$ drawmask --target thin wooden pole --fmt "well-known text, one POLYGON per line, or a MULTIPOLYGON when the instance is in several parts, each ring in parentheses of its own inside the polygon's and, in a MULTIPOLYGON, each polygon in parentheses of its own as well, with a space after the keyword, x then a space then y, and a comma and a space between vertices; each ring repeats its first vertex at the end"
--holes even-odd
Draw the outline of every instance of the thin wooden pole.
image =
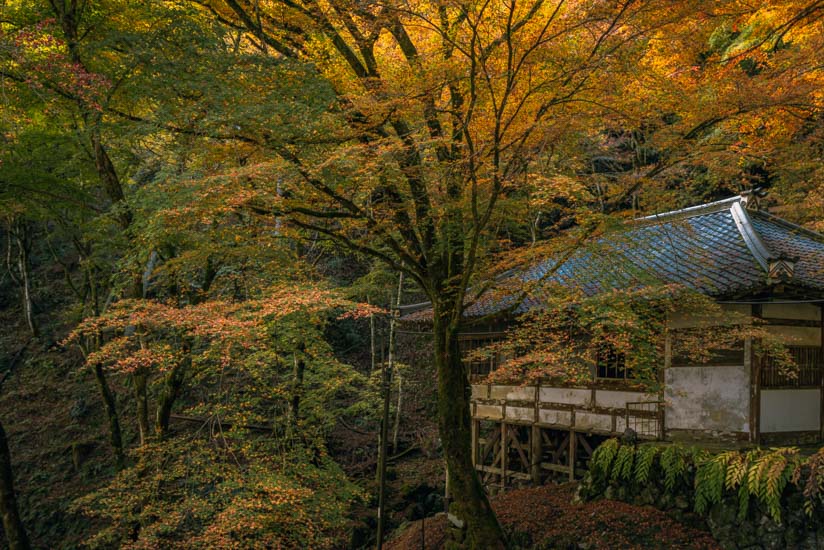
POLYGON ((392 449, 393 454, 398 454, 398 440, 402 410, 403 400, 403 380, 400 370, 397 374, 398 390, 397 404, 395 414, 392 437, 392 449))
POLYGON ((385 527, 385 504, 386 482, 386 462, 389 422, 389 411, 392 371, 394 361, 396 322, 402 296, 403 280, 403 273, 400 273, 398 286, 397 303, 390 318, 388 360, 382 368, 382 377, 384 396, 379 453, 379 466, 378 470, 379 486, 378 524, 377 541, 377 549, 382 550, 385 527))

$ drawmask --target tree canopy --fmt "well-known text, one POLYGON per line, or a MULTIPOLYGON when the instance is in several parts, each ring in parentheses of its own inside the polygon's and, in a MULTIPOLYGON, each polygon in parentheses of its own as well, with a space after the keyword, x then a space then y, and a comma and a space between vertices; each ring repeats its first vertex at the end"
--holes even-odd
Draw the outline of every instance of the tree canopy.
MULTIPOLYGON (((25 331, 63 354, 97 391, 117 470, 73 507, 107 524, 94 544, 246 544, 331 547, 339 543, 343 509, 362 497, 328 453, 333 430, 341 423, 374 429, 376 338, 390 338, 397 273, 406 276, 405 294, 432 303, 431 349, 437 388, 436 417, 457 512, 468 524, 467 546, 501 548, 505 540, 471 464, 467 374, 457 341, 467 307, 490 291, 496 274, 550 253, 562 255, 585 244, 626 218, 704 202, 753 188, 770 189, 768 200, 799 224, 824 229, 822 174, 824 2, 508 0, 502 2, 325 0, 7 0, 0 4, 0 204, 6 273, 0 279, 4 310, 19 312, 25 331), (193 443, 191 457, 180 456, 194 436, 169 429, 173 408, 210 426, 211 438, 193 443), (371 362, 353 352, 368 348, 371 318, 371 362), (255 436, 263 426, 272 439, 255 436)), ((659 318, 630 304, 635 296, 614 295, 578 308, 574 321, 594 334, 633 324, 615 340, 641 363, 659 350, 645 332, 657 330, 659 318)), ((536 331, 552 334, 510 366, 520 377, 537 356, 578 360, 576 349, 562 344, 575 295, 564 294, 513 334, 507 353, 529 345, 536 331)), ((555 375, 539 368, 531 376, 555 375)))

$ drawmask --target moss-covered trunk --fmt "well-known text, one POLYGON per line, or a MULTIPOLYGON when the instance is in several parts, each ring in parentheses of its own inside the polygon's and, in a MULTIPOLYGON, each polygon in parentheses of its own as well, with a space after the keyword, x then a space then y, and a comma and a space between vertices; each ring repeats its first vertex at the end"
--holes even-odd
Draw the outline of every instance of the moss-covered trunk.
POLYGON ((471 434, 470 393, 467 373, 461 360, 458 345, 458 328, 449 304, 433 303, 435 316, 433 328, 435 361, 438 377, 438 393, 439 427, 448 467, 450 490, 454 503, 454 511, 466 524, 467 530, 465 544, 466 548, 491 549, 505 548, 505 539, 502 531, 472 464, 471 434))
POLYGON ((109 425, 109 432, 110 442, 115 454, 116 466, 121 469, 125 463, 125 458, 122 440, 122 436, 116 404, 115 396, 108 383, 103 367, 100 363, 96 363, 93 368, 96 381, 103 400, 109 425))
POLYGON ((168 433, 171 414, 173 405, 179 395, 187 371, 191 365, 192 361, 191 354, 191 349, 188 344, 184 344, 182 349, 184 356, 182 360, 175 365, 166 376, 158 400, 155 428, 158 439, 164 439, 168 433))

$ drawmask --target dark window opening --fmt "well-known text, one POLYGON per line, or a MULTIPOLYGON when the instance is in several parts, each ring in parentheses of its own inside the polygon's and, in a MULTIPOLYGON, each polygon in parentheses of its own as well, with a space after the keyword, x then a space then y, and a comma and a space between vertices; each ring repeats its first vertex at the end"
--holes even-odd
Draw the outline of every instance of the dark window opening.
POLYGON ((466 335, 459 340, 459 347, 462 359, 467 368, 471 380, 476 380, 484 377, 496 370, 500 363, 500 361, 497 353, 492 353, 487 357, 470 357, 471 352, 488 346, 501 338, 501 334, 491 333, 489 334, 482 334, 466 335))
POLYGON ((774 359, 768 356, 764 358, 761 366, 760 381, 762 388, 818 388, 821 384, 824 371, 824 360, 821 347, 815 346, 788 346, 787 349, 797 365, 797 370, 793 370, 794 374, 782 372, 774 359))
POLYGON ((624 353, 618 351, 612 346, 608 344, 601 344, 596 349, 596 378, 605 379, 616 379, 623 380, 632 378, 626 366, 626 358, 624 353))

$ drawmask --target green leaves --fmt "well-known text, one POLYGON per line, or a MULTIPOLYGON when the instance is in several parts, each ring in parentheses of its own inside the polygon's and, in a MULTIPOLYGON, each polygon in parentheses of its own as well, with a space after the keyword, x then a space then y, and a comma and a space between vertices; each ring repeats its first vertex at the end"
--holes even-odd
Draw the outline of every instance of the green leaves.
POLYGON ((789 485, 804 496, 804 510, 810 518, 824 506, 822 495, 824 486, 823 450, 806 458, 794 447, 764 450, 756 449, 744 452, 731 450, 713 455, 703 450, 672 444, 664 446, 649 444, 639 446, 621 445, 617 439, 609 439, 595 450, 590 465, 590 471, 594 481, 623 485, 627 483, 639 488, 651 484, 662 485, 665 491, 672 495, 682 494, 685 489, 693 492, 695 512, 706 515, 713 506, 728 498, 738 502, 738 515, 742 520, 749 513, 752 499, 757 500, 776 523, 782 522, 782 507, 786 505, 784 499, 789 485), (631 471, 634 463, 634 477, 631 471))
POLYGON ((135 456, 136 464, 120 473, 108 484, 74 502, 74 510, 101 522, 101 528, 85 543, 92 548, 105 548, 122 545, 174 548, 220 548, 237 547, 296 548, 337 548, 346 541, 346 512, 349 504, 361 498, 362 494, 333 462, 313 449, 299 446, 285 448, 265 439, 249 435, 241 445, 230 439, 211 441, 201 436, 178 437, 142 448, 135 456))

